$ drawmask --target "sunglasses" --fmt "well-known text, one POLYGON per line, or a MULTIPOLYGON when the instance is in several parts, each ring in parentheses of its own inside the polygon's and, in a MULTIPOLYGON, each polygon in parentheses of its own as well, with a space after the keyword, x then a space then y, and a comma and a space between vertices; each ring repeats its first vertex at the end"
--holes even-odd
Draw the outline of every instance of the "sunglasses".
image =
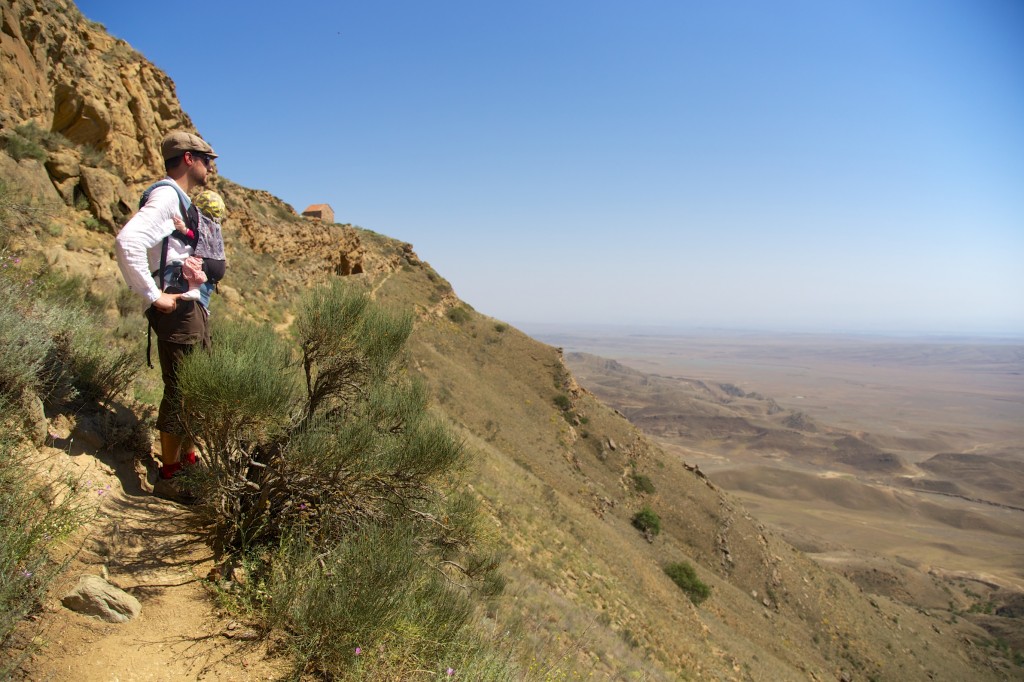
POLYGON ((202 161, 204 165, 208 168, 210 167, 214 159, 207 154, 199 152, 191 152, 192 156, 202 161))

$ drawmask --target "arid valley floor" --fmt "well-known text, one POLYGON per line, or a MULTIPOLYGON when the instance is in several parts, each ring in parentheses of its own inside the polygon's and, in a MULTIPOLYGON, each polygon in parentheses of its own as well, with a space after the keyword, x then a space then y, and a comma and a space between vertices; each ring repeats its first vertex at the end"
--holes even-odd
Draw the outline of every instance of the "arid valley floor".
POLYGON ((567 332, 532 330, 542 340, 564 348, 567 362, 583 386, 617 409, 657 441, 741 499, 756 517, 780 529, 789 541, 823 563, 837 567, 868 591, 896 598, 921 608, 969 615, 1018 651, 1024 649, 1019 613, 1024 607, 1024 344, 1019 340, 950 338, 936 339, 737 333, 633 333, 602 330, 567 332))

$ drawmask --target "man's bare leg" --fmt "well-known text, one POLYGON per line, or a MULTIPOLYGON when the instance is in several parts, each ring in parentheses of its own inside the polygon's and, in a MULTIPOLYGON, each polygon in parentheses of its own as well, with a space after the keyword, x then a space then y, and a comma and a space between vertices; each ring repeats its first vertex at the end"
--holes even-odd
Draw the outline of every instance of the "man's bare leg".
POLYGON ((161 464, 165 466, 173 465, 179 461, 183 443, 190 447, 192 443, 187 443, 184 437, 179 435, 161 431, 160 433, 161 451, 161 464))

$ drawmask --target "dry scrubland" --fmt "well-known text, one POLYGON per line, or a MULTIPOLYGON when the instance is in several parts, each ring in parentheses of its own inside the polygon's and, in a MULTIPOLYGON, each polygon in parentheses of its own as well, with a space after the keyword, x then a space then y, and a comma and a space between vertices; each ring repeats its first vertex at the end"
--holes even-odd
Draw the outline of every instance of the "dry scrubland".
MULTIPOLYGON (((407 244, 355 226, 307 222, 273 194, 214 178, 226 201, 229 277, 212 307, 216 338, 230 352, 227 321, 293 340, 300 292, 337 279, 384 307, 412 313, 412 333, 395 367, 395 380, 418 379, 429 389, 429 410, 465 443, 469 471, 451 484, 480 503, 479 534, 499 549, 505 593, 473 604, 471 635, 498 662, 485 677, 452 663, 455 679, 550 680, 998 680, 1021 677, 1021 656, 1014 629, 1022 607, 992 585, 1019 579, 1008 553, 1020 550, 1018 511, 970 500, 1013 504, 1020 486, 1002 417, 958 420, 932 412, 935 428, 917 433, 919 403, 907 400, 906 419, 884 429, 829 419, 817 410, 862 416, 816 394, 813 371, 779 365, 770 355, 715 382, 649 377, 603 361, 572 357, 570 361, 594 392, 581 388, 559 350, 474 310, 407 244), (891 554, 858 551, 855 563, 842 553, 857 546, 828 537, 829 521, 857 513, 879 526, 873 505, 889 513, 888 531, 912 514, 917 538, 906 534, 891 554), (934 562, 934 566, 965 571, 959 580, 921 570, 926 550, 966 561, 986 551, 999 576, 985 583, 974 567, 934 562), (802 379, 776 393, 747 383, 773 373, 802 379), (1005 468, 994 476, 973 474, 982 454, 1005 468), (797 510, 805 515, 794 534, 778 518, 797 510), (789 407, 788 393, 805 395, 798 414, 789 407), (736 476, 736 495, 722 490, 727 474, 736 476)), ((265 547, 216 566, 200 519, 148 495, 154 472, 151 420, 160 387, 157 372, 142 372, 120 390, 64 401, 51 395, 26 429, 4 421, 2 473, 33 491, 29 511, 43 515, 58 489, 72 488, 90 503, 78 529, 33 545, 31 571, 22 555, 2 575, 5 597, 15 597, 14 628, 0 633, 0 671, 10 664, 21 679, 256 679, 276 675, 322 680, 326 655, 336 680, 446 679, 453 649, 421 666, 423 645, 438 644, 414 617, 374 630, 395 616, 388 599, 360 632, 335 628, 297 659, 293 641, 324 607, 269 616, 266 585, 303 592, 314 573, 339 588, 312 605, 336 608, 363 593, 343 583, 381 561, 377 551, 301 575, 273 567, 278 553, 265 547), (103 575, 140 599, 144 615, 126 625, 103 624, 61 607, 60 596, 82 573, 103 575), (64 559, 67 569, 48 584, 39 569, 64 559)), ((165 74, 61 0, 0 1, 3 14, 0 115, 0 212, 5 255, 18 258, 19 283, 50 281, 49 310, 66 305, 87 308, 92 347, 141 358, 145 326, 131 295, 118 289, 111 237, 149 181, 160 174, 156 140, 173 127, 193 128, 165 74)), ((856 362, 843 371, 865 391, 884 393, 881 373, 866 382, 856 362)), ((978 415, 1012 392, 995 383, 978 394, 978 415)), ((22 319, 8 314, 3 332, 22 339, 22 319)), ((0 514, 0 529, 14 537, 21 529, 0 514)), ((941 399, 958 405, 952 376, 941 399)), ((666 366, 640 365, 644 371, 675 372, 666 366)), ((0 499, 8 501, 15 486, 3 484, 0 499)))
POLYGON ((1018 649, 1024 648, 1021 629, 1016 618, 995 618, 992 614, 1018 615, 1024 589, 1024 346, 1018 341, 965 339, 941 340, 722 334, 608 336, 549 334, 544 339, 584 353, 568 352, 567 361, 583 385, 618 409, 672 453, 701 467, 711 480, 738 495, 748 509, 818 561, 841 571, 869 591, 953 616, 963 613, 1018 649))

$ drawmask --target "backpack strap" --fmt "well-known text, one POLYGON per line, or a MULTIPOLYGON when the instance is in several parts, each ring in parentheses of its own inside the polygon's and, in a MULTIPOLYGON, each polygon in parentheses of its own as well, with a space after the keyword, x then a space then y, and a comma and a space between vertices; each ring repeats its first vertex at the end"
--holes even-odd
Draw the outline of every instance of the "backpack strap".
POLYGON ((148 200, 150 194, 156 187, 167 186, 172 187, 178 195, 182 216, 187 219, 187 208, 191 206, 191 201, 185 192, 172 180, 165 178, 150 185, 143 193, 140 199, 139 206, 140 210, 148 200))
MULTIPOLYGON (((177 192, 179 203, 179 211, 184 222, 188 225, 190 221, 189 213, 192 203, 188 196, 174 181, 167 179, 163 179, 152 184, 142 193, 139 203, 139 210, 143 207, 148 200, 152 191, 158 187, 165 186, 173 188, 177 192)), ((166 260, 168 248, 169 235, 163 239, 159 275, 159 284, 162 291, 164 285, 163 278, 163 272, 166 265, 166 260)))

